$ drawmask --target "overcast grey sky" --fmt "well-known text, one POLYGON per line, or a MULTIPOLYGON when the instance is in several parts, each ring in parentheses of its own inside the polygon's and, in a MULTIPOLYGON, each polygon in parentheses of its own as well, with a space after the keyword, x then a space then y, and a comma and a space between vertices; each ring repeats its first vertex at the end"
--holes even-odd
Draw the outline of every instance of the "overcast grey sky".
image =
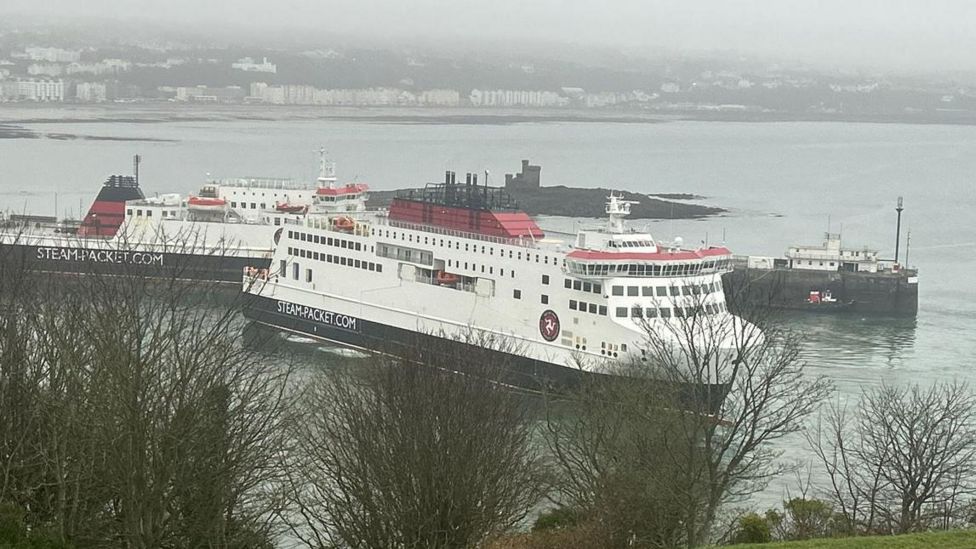
POLYGON ((230 0, 223 2, 193 0, 1 0, 0 11, 37 15, 137 17, 176 23, 191 21, 275 29, 319 27, 323 33, 335 32, 369 39, 387 37, 414 39, 437 34, 468 37, 472 40, 497 39, 512 40, 528 36, 549 42, 568 42, 632 48, 665 48, 672 51, 720 50, 800 59, 804 61, 853 66, 878 66, 890 68, 976 70, 976 0, 672 0, 612 0, 608 1, 550 0, 230 0))

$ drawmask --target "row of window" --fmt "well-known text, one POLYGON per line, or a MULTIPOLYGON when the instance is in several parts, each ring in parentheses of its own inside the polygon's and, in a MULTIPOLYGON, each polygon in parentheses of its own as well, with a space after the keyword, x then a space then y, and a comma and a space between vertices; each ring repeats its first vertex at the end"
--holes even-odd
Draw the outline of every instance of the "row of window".
MULTIPOLYGON (((239 203, 235 201, 231 201, 231 208, 238 208, 238 205, 242 209, 248 209, 248 203, 244 202, 239 203)), ((250 209, 258 209, 258 204, 261 210, 266 210, 267 208, 266 203, 259 203, 261 204, 254 203, 250 203, 250 209)))
MULTIPOLYGON (((133 213, 137 217, 141 217, 144 213, 146 217, 153 217, 153 209, 146 209, 145 211, 141 209, 134 209, 136 210, 131 209, 127 209, 127 217, 133 217, 133 213)), ((178 217, 178 211, 174 210, 171 211, 167 210, 161 210, 161 217, 178 217)))
POLYGON ((382 272, 382 264, 336 255, 323 253, 297 248, 288 247, 288 252, 290 256, 337 264, 345 266, 349 266, 377 272, 382 272))
POLYGON ((727 311, 726 303, 719 303, 713 304, 709 303, 702 306, 694 307, 664 307, 660 308, 650 307, 646 308, 640 307, 617 307, 614 315, 618 318, 671 318, 672 316, 677 318, 692 317, 697 313, 703 313, 712 315, 727 311))
POLYGON ((607 316, 607 307, 604 305, 598 305, 593 303, 589 303, 573 300, 569 300, 569 309, 574 310, 607 316))
MULTIPOLYGON (((508 258, 522 260, 524 255, 525 261, 532 261, 534 256, 534 262, 539 263, 557 265, 557 258, 527 252, 508 250, 508 258)), ((421 243, 421 236, 406 232, 402 233, 388 230, 378 230, 374 228, 372 232, 372 236, 377 236, 403 240, 411 242, 421 243)), ((423 236, 423 244, 445 247, 454 249, 461 250, 461 242, 427 236, 423 236)), ((479 253, 479 244, 473 244, 465 242, 463 251, 479 253)), ((495 248, 492 246, 480 245, 480 253, 494 256, 495 248)), ((499 248, 499 257, 504 257, 506 250, 499 248)))
POLYGON ((730 267, 731 261, 726 259, 716 261, 710 260, 702 262, 688 263, 644 264, 599 264, 586 261, 568 261, 567 266, 570 273, 585 276, 628 276, 651 277, 668 277, 691 276, 697 275, 703 272, 710 272, 716 269, 724 270, 730 267))
POLYGON ((363 246, 361 243, 348 240, 311 234, 289 230, 288 235, 289 238, 316 244, 340 247, 340 248, 358 251, 362 251, 363 246))
MULTIPOLYGON (((564 279, 564 286, 566 289, 570 289, 601 294, 602 292, 602 285, 598 283, 584 282, 578 280, 564 279)), ((548 282, 546 279, 544 282, 548 282)))
POLYGON ((627 287, 616 285, 612 287, 612 296, 624 296, 626 291, 626 296, 631 297, 643 296, 648 297, 654 296, 663 297, 669 296, 675 297, 681 295, 687 296, 696 295, 706 295, 715 292, 719 292, 723 290, 720 282, 708 283, 710 284, 675 286, 627 286, 627 287))

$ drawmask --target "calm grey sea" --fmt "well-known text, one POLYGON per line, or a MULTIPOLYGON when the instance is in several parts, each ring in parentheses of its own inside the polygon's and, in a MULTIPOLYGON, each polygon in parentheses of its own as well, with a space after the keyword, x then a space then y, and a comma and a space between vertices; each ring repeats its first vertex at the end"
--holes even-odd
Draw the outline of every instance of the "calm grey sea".
MULTIPOLYGON (((681 236, 686 243, 723 241, 738 254, 781 255, 791 243, 818 243, 827 228, 842 232, 845 244, 873 247, 893 256, 896 198, 905 196, 904 231, 911 231, 909 262, 920 269, 919 315, 915 321, 819 316, 794 321, 807 336, 805 356, 812 371, 833 377, 841 399, 881 382, 897 383, 946 379, 976 380, 976 217, 976 127, 902 124, 673 122, 652 124, 565 122, 495 125, 375 123, 367 121, 295 120, 133 123, 28 122, 23 125, 35 131, 108 137, 166 139, 162 142, 31 139, 0 139, 0 207, 53 215, 56 194, 60 213, 87 207, 106 175, 130 171, 132 153, 143 154, 142 181, 147 193, 196 191, 208 173, 217 176, 265 175, 315 178, 318 147, 325 147, 337 162, 340 179, 364 181, 377 189, 392 189, 441 179, 444 170, 490 172, 493 182, 502 182, 504 172, 516 171, 523 157, 542 165, 543 185, 602 186, 641 192, 684 192, 706 196, 702 202, 729 209, 728 215, 705 220, 646 222, 658 240, 681 236)), ((543 219, 542 225, 571 231, 573 220, 543 219)), ((787 458, 802 459, 806 452, 801 443, 787 448, 787 458)), ((784 479, 768 491, 774 500, 793 479, 784 479)), ((25 111, 6 112, 0 106, 0 119, 25 118, 25 111)), ((44 117, 71 116, 57 110, 45 110, 44 117)))

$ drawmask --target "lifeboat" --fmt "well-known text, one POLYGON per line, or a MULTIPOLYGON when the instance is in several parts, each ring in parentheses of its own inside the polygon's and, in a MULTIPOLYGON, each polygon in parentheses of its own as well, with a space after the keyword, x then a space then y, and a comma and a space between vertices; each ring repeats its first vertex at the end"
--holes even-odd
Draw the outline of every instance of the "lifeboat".
POLYGON ((277 203, 275 207, 276 211, 284 213, 305 213, 308 207, 303 205, 294 205, 287 203, 277 203))
POLYGON ((454 285, 461 281, 458 275, 444 271, 437 271, 435 278, 435 282, 440 285, 454 285))
POLYGON ((351 217, 345 216, 340 216, 332 219, 332 224, 334 229, 341 231, 352 232, 355 228, 356 223, 351 217))
POLYGON ((187 205, 189 209, 199 211, 223 211, 226 207, 226 200, 222 198, 211 197, 191 196, 188 200, 187 205))

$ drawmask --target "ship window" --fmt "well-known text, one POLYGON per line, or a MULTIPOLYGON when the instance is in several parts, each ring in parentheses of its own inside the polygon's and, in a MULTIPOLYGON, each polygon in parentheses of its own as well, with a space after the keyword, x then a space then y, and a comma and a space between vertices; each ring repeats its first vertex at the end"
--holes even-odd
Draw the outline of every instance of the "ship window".
POLYGON ((669 308, 661 308, 660 310, 660 314, 661 318, 669 318, 672 316, 671 313, 671 309, 669 308))
POLYGON ((147 209, 146 214, 147 217, 152 217, 152 210, 147 209))
POLYGON ((643 310, 640 306, 636 306, 631 308, 631 316, 634 318, 643 318, 643 310))
POLYGON ((625 307, 617 307, 615 310, 615 316, 618 318, 626 318, 628 313, 628 309, 625 307))
POLYGON ((515 289, 513 292, 513 298, 517 299, 521 299, 521 292, 519 289, 515 289))
POLYGON ((332 261, 333 263, 333 257, 331 254, 327 254, 326 257, 326 261, 331 263, 332 261))
POLYGON ((635 297, 639 295, 639 287, 635 286, 628 286, 627 289, 627 295, 631 297, 635 297))
POLYGON ((607 307, 603 305, 600 305, 599 308, 599 314, 603 316, 607 316, 607 307))
POLYGON ((549 302, 548 296, 543 294, 542 296, 541 294, 541 303, 544 304, 548 304, 549 302))
POLYGON ((680 294, 679 288, 675 286, 671 286, 670 289, 670 295, 673 296, 679 296, 680 294))
POLYGON ((592 284, 588 282, 584 282, 582 286, 582 290, 586 292, 591 292, 592 290, 592 284))
POLYGON ((516 274, 514 270, 512 270, 511 273, 511 277, 514 278, 515 278, 516 274))
POLYGON ((571 289, 572 285, 572 281, 569 279, 564 279, 564 287, 567 289, 571 289))
POLYGON ((535 256, 535 262, 538 263, 539 261, 539 256, 537 253, 535 256))
POLYGON ((128 209, 127 211, 127 215, 130 216, 134 215, 133 214, 133 210, 132 209, 128 209))
POLYGON ((623 286, 613 286, 612 289, 612 295, 617 296, 623 296, 624 294, 623 286))
POLYGON ((280 226, 280 218, 276 218, 278 217, 274 218, 274 225, 276 226, 280 226))
POLYGON ((643 286, 642 289, 642 296, 653 296, 653 287, 649 286, 643 286))
POLYGON ((661 286, 656 288, 656 295, 660 297, 664 297, 667 296, 667 287, 661 286))
POLYGON ((657 309, 655 308, 646 308, 645 311, 645 317, 648 318, 656 318, 657 316, 657 309))
POLYGON ((486 248, 483 244, 481 248, 481 253, 484 254, 486 249, 486 248))
POLYGON ((312 269, 308 268, 306 270, 306 282, 311 284, 312 280, 312 269))
POLYGON ((469 251, 469 244, 466 243, 465 246, 465 251, 469 251))
POLYGON ((483 263, 480 268, 481 273, 484 273, 485 271, 485 267, 483 263))
POLYGON ((493 274, 493 266, 490 266, 489 269, 489 274, 493 274))
POLYGON ((299 272, 300 268, 298 263, 296 262, 297 263, 293 263, 293 278, 296 280, 300 279, 299 278, 299 272))
POLYGON ((504 276, 504 269, 500 269, 500 275, 503 276, 504 276))
POLYGON ((546 274, 542 275, 542 283, 548 286, 550 279, 549 275, 544 275, 546 274))
POLYGON ((587 303, 580 301, 578 304, 578 310, 582 312, 586 312, 587 310, 587 303))
POLYGON ((588 309, 590 313, 592 313, 596 314, 597 312, 597 305, 592 303, 591 302, 588 306, 588 309))
POLYGON ((286 264, 286 260, 280 260, 279 267, 279 273, 283 276, 287 273, 286 264))
POLYGON ((266 203, 261 203, 261 207, 262 209, 266 209, 266 203))
POLYGON ((251 209, 256 209, 256 203, 251 203, 251 209))
POLYGON ((136 215, 138 216, 142 216, 142 211, 141 209, 137 209, 136 211, 136 215))
POLYGON ((593 293, 601 294, 602 292, 602 286, 599 284, 593 284, 592 289, 593 293))
POLYGON ((361 266, 361 262, 359 259, 355 259, 357 260, 354 260, 354 267, 356 268, 360 268, 361 266))
POLYGON ((361 243, 357 243, 359 242, 355 243, 355 250, 357 251, 361 251, 362 246, 361 243))
POLYGON ((521 260, 522 258, 522 252, 518 252, 517 257, 518 260, 521 260))
POLYGON ((569 303, 569 308, 572 310, 576 310, 577 308, 577 301, 574 300, 570 300, 569 303))
POLYGON ((340 241, 340 247, 344 249, 347 248, 347 241, 343 240, 340 241))
POLYGON ((684 308, 680 307, 674 307, 673 313, 676 318, 683 318, 684 316, 684 308))
POLYGON ((492 247, 493 248, 489 248, 489 255, 494 255, 494 248, 492 247))
POLYGON ((237 203, 232 201, 231 203, 231 207, 234 208, 238 207, 237 206, 237 203))
POLYGON ((382 265, 380 264, 376 264, 376 272, 382 272, 382 265))

